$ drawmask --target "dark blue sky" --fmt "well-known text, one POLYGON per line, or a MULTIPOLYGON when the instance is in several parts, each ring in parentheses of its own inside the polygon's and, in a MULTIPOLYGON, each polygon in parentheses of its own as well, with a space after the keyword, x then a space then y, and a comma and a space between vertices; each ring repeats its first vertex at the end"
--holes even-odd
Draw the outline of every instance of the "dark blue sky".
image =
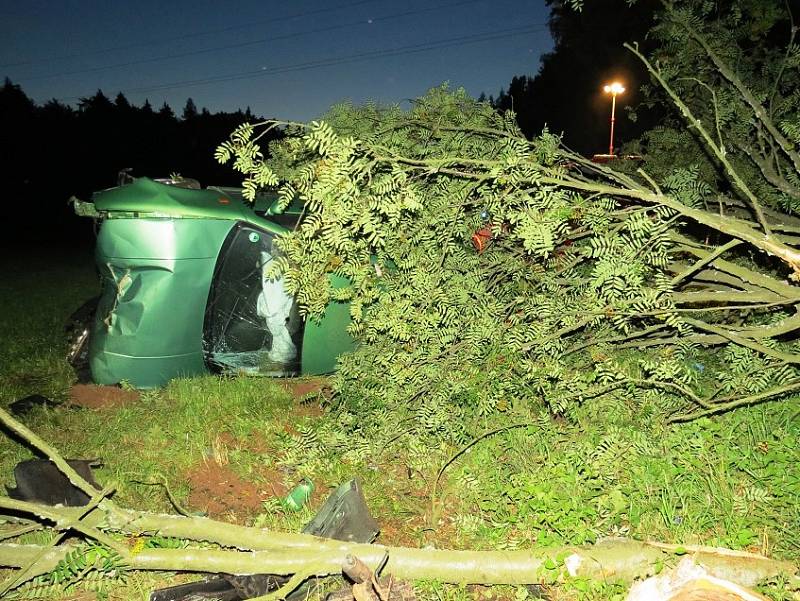
POLYGON ((166 100, 179 114, 188 96, 211 110, 232 110, 249 105, 257 115, 307 121, 322 114, 331 104, 347 99, 354 101, 402 102, 446 81, 476 96, 483 91, 494 94, 516 74, 536 74, 540 55, 553 46, 546 24, 548 13, 542 0, 410 0, 402 2, 384 0, 210 1, 129 0, 81 1, 0 0, 0 74, 9 77, 39 103, 54 97, 73 104, 78 97, 90 95, 100 87, 111 98, 120 90, 136 105, 148 98, 157 109, 166 100))

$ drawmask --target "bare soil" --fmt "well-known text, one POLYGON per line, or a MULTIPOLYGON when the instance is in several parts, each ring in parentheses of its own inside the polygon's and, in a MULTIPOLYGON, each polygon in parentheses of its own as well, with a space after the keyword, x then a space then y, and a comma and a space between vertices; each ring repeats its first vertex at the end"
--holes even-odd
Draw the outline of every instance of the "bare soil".
POLYGON ((258 513, 262 506, 262 502, 273 495, 268 486, 263 489, 255 484, 244 480, 227 466, 219 464, 213 461, 208 461, 194 467, 187 472, 186 477, 191 489, 187 503, 193 508, 204 511, 212 517, 219 518, 224 516, 237 518, 249 516, 258 513))
POLYGON ((114 386, 95 385, 85 384, 76 384, 70 390, 70 404, 90 409, 103 409, 120 407, 139 400, 139 393, 132 390, 127 390, 114 386))
POLYGON ((329 393, 330 387, 330 383, 328 379, 324 377, 314 377, 310 378, 286 378, 280 380, 280 384, 296 399, 301 399, 307 395, 321 393, 324 397, 329 393))

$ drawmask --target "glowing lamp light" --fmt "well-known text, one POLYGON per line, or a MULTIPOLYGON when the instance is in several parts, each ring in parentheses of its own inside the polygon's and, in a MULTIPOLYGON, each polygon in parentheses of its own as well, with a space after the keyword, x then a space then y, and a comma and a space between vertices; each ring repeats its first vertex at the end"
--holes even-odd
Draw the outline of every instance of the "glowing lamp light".
POLYGON ((625 87, 621 83, 617 82, 610 83, 612 84, 605 85, 603 89, 605 93, 611 93, 614 95, 620 94, 625 91, 625 87))

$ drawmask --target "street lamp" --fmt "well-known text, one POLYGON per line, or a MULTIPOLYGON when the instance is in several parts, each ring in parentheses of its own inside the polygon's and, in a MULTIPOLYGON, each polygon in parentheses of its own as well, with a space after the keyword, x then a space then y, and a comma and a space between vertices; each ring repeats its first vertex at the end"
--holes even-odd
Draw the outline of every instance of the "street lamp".
POLYGON ((625 90, 624 86, 620 83, 615 81, 610 84, 605 85, 603 89, 605 93, 610 93, 612 96, 612 105, 610 125, 610 131, 609 156, 614 156, 614 134, 615 114, 616 96, 624 92, 625 90))

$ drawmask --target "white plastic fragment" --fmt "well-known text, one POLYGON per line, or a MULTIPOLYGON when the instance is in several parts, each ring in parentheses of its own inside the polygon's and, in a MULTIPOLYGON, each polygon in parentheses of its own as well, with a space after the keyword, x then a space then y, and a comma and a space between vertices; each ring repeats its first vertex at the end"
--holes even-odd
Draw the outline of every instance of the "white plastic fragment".
POLYGON ((582 557, 577 554, 572 554, 565 559, 564 563, 569 575, 573 577, 577 577, 578 570, 583 560, 582 557))
POLYGON ((635 584, 631 588, 625 601, 681 601, 685 600, 708 601, 766 601, 765 597, 744 588, 730 581, 711 576, 701 565, 696 564, 692 558, 687 556, 673 569, 635 584))

